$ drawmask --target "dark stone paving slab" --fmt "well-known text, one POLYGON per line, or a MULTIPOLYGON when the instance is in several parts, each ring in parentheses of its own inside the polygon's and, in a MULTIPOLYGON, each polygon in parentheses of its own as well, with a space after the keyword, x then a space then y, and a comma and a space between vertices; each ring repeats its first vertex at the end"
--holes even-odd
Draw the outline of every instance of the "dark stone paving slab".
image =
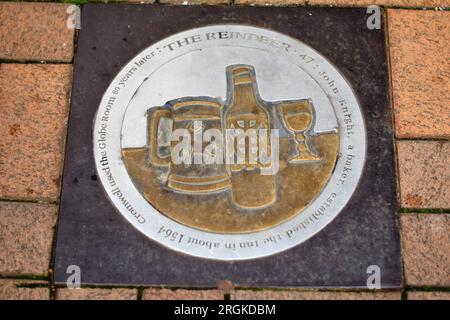
POLYGON ((301 8, 203 7, 144 5, 85 5, 82 9, 82 24, 75 61, 74 81, 57 237, 54 282, 64 284, 68 276, 65 271, 69 265, 78 265, 81 269, 81 282, 87 284, 111 284, 213 287, 221 280, 229 280, 241 287, 366 287, 367 266, 378 265, 381 269, 381 287, 400 287, 402 281, 397 210, 393 139, 384 30, 367 30, 365 9, 301 8), (332 62, 350 82, 360 103, 367 128, 367 162, 358 187, 344 210, 324 229, 311 239, 292 249, 269 257, 239 262, 224 262, 200 259, 172 251, 150 240, 133 228, 111 205, 97 179, 92 149, 92 120, 107 86, 124 64, 146 47, 174 33, 196 27, 222 23, 240 23, 272 29, 298 39, 320 52, 332 62))

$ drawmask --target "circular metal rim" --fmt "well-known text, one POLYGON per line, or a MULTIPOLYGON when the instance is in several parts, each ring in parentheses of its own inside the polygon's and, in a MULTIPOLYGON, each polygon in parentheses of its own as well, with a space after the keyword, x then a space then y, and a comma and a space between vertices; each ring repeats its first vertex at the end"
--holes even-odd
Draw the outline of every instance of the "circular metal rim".
MULTIPOLYGON (((243 260, 259 258, 275 254, 289 249, 305 241, 315 235, 333 220, 342 210, 350 199, 358 184, 363 170, 366 157, 366 131, 364 121, 358 101, 349 83, 336 67, 319 53, 299 40, 271 30, 245 25, 228 24, 226 25, 213 25, 187 30, 173 35, 161 40, 145 49, 128 62, 115 77, 104 94, 94 119, 93 134, 94 157, 99 178, 109 199, 120 213, 137 229, 151 239, 173 250, 197 257, 218 260, 243 260), (218 234, 199 230, 177 223, 156 210, 142 197, 130 179, 120 156, 120 144, 121 124, 109 130, 110 136, 115 136, 119 146, 118 150, 112 150, 114 156, 108 159, 112 172, 121 172, 114 176, 123 182, 121 190, 128 198, 130 203, 147 204, 148 211, 139 213, 145 217, 145 226, 137 221, 134 215, 126 212, 121 202, 108 187, 108 178, 99 167, 99 161, 102 155, 97 145, 101 111, 105 109, 111 92, 130 67, 139 58, 174 40, 207 31, 245 31, 267 36, 272 39, 284 39, 289 44, 302 49, 304 53, 317 59, 327 73, 334 75, 345 91, 341 96, 347 100, 352 112, 353 119, 357 118, 361 130, 354 135, 356 144, 354 146, 359 156, 352 170, 356 173, 346 182, 352 186, 340 193, 340 198, 330 206, 334 211, 323 214, 320 221, 315 223, 311 222, 318 202, 329 192, 329 186, 335 181, 335 174, 331 177, 327 184, 311 204, 295 217, 279 225, 261 231, 244 234, 218 234), (238 243, 252 241, 262 241, 273 235, 284 234, 289 226, 291 230, 297 228, 301 223, 309 225, 308 229, 280 242, 270 243, 263 247, 252 248, 247 250, 235 251, 224 248, 225 243, 238 243), (157 235, 161 223, 175 232, 202 240, 211 244, 218 242, 222 248, 216 250, 205 247, 195 248, 188 244, 171 240, 157 235), (132 192, 124 191, 128 189, 132 192)), ((133 80, 128 83, 131 88, 137 89, 141 82, 133 80)), ((132 95, 136 90, 130 89, 122 95, 122 99, 127 101, 126 95, 132 95)), ((341 141, 348 141, 343 134, 343 130, 339 130, 341 141)), ((337 162, 336 167, 343 163, 341 156, 337 162)), ((317 81, 307 70, 297 65, 301 68, 317 81)), ((344 145, 342 142, 340 148, 342 154, 344 145)), ((274 50, 279 54, 284 54, 279 50, 274 50)), ((293 58, 285 54, 283 58, 293 58)), ((338 115, 338 123, 343 123, 338 115)), ((327 90, 321 85, 322 89, 328 94, 327 90)), ((120 105, 120 96, 116 100, 120 105)), ((141 75, 142 80, 147 75, 141 75)), ((114 146, 114 139, 110 143, 114 146)))

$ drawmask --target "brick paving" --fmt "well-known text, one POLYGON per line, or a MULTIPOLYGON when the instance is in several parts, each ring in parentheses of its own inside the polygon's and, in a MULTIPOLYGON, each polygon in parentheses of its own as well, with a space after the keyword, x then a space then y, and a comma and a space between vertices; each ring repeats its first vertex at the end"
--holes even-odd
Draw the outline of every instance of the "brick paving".
POLYGON ((409 285, 416 286, 450 287, 450 257, 449 253, 450 243, 450 214, 404 214, 400 216, 403 253, 404 266, 406 281, 409 285))
POLYGON ((237 290, 231 294, 231 299, 236 300, 401 300, 401 292, 360 292, 356 291, 354 292, 338 291, 301 291, 289 290, 291 291, 281 290, 277 291, 273 290, 262 290, 258 291, 244 290, 237 290))
POLYGON ((43 281, 25 280, 4 279, 0 279, 0 300, 48 300, 50 296, 49 292, 48 283, 43 281))
POLYGON ((450 12, 405 10, 388 10, 388 19, 393 90, 393 103, 395 115, 396 132, 397 138, 450 138, 450 109, 448 105, 450 98, 450 92, 448 84, 450 65, 450 12))
POLYGON ((407 295, 409 300, 450 300, 450 292, 440 292, 420 291, 409 291, 407 295))
POLYGON ((219 290, 198 290, 178 289, 174 290, 170 289, 165 289, 149 288, 144 290, 143 295, 143 300, 224 300, 224 293, 219 290))
POLYGON ((450 164, 449 160, 450 146, 450 141, 418 141, 402 140, 397 142, 399 175, 401 202, 401 206, 405 208, 450 208, 450 189, 448 186, 450 179, 450 164))
POLYGON ((61 289, 57 289, 56 294, 56 299, 59 300, 137 300, 137 289, 119 288, 89 288, 71 289, 63 288, 61 289))
POLYGON ((49 3, 34 3, 0 2, 0 59, 8 60, 45 61, 52 61, 71 62, 73 55, 73 43, 74 29, 70 29, 66 27, 68 14, 68 9, 69 5, 65 4, 49 3))
POLYGON ((450 5, 450 1, 446 0, 307 0, 309 5, 322 5, 345 6, 365 6, 373 5, 399 7, 447 7, 450 5))
MULTIPOLYGON (((312 6, 316 5, 325 6, 335 6, 358 7, 366 7, 370 5, 374 5, 396 7, 413 7, 421 8, 419 7, 432 8, 445 8, 450 6, 450 1, 446 0, 283 0, 235 0, 234 3, 239 5, 243 4, 248 5, 308 5, 312 6)), ((176 1, 167 0, 167 2, 176 3, 176 1)), ((210 3, 214 3, 214 1, 210 1, 210 3)), ((191 1, 187 2, 191 4, 191 1)), ((194 0, 193 3, 197 2, 194 0)))
POLYGON ((0 250, 0 275, 47 275, 48 271, 52 245, 53 235, 53 229, 56 223, 57 209, 57 205, 49 204, 25 203, 0 201, 0 242, 2 250, 0 250))
POLYGON ((69 97, 72 66, 67 64, 27 64, 1 63, 0 68, 0 134, 2 138, 0 142, 0 177, 0 198, 19 200, 39 200, 56 202, 58 200, 65 136, 69 106, 69 97))
POLYGON ((209 5, 226 5, 230 3, 230 1, 228 0, 160 0, 159 3, 164 4, 181 4, 198 5, 202 4, 209 5))
MULTIPOLYGON (((362 6, 377 4, 387 7, 388 43, 391 67, 392 90, 395 130, 398 155, 401 241, 405 276, 405 295, 398 291, 378 291, 374 292, 341 290, 325 291, 273 290, 264 287, 259 290, 230 289, 226 290, 214 290, 151 288, 90 288, 74 289, 59 288, 50 296, 50 284, 47 280, 51 275, 50 265, 52 242, 57 215, 71 85, 74 50, 74 29, 67 28, 68 4, 0 2, 0 133, 3 139, 0 143, 0 248, 0 299, 154 299, 224 299, 227 295, 232 299, 393 299, 450 299, 450 205, 449 178, 450 98, 449 84, 450 66, 450 12, 432 9, 436 7, 450 7, 449 0, 295 0, 234 0, 235 5, 307 5, 362 6)), ((226 0, 162 0, 161 3, 206 4, 231 4, 226 0)), ((153 2, 132 0, 130 2, 153 2)))

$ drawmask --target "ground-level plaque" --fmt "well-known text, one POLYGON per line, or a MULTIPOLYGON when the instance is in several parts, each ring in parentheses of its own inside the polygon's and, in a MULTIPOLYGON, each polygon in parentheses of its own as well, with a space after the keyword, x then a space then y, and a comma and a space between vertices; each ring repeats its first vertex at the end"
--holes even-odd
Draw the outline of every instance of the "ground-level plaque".
POLYGON ((82 9, 82 22, 75 64, 74 80, 55 259, 55 283, 66 283, 68 265, 80 267, 82 283, 99 284, 184 285, 213 286, 223 279, 241 286, 365 287, 373 265, 380 269, 381 287, 399 287, 402 279, 398 236, 395 175, 386 60, 383 29, 367 29, 365 10, 360 9, 207 7, 115 6, 87 5, 82 9))

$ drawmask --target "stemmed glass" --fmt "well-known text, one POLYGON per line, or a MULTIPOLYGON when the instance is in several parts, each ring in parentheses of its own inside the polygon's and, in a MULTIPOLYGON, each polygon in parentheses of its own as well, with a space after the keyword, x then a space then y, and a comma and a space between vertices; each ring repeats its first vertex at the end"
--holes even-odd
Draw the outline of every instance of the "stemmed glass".
POLYGON ((308 147, 306 134, 313 124, 313 116, 314 116, 312 104, 310 100, 300 100, 302 101, 297 101, 281 103, 277 107, 282 123, 286 129, 288 131, 294 135, 297 146, 296 153, 289 159, 289 163, 293 163, 307 161, 317 161, 321 159, 318 155, 314 154, 308 147))

